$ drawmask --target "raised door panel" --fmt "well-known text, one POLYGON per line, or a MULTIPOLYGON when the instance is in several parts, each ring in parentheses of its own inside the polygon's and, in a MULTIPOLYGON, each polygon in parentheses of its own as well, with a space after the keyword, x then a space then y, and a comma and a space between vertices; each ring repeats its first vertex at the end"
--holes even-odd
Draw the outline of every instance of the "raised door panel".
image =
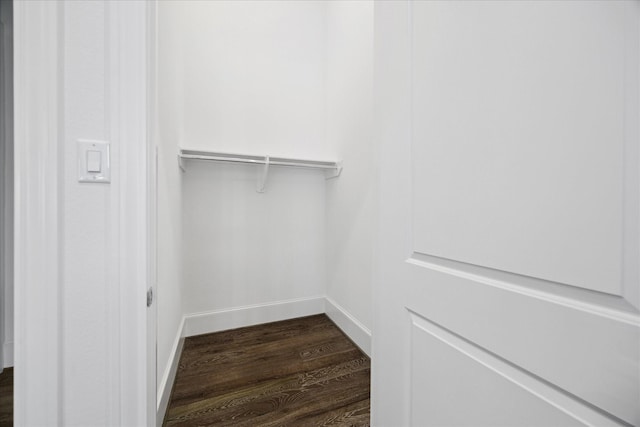
POLYGON ((638 140, 626 125, 629 120, 637 124, 637 104, 628 102, 629 78, 637 79, 637 4, 626 2, 481 2, 414 2, 412 7, 413 37, 413 107, 414 247, 416 252, 616 295, 623 295, 622 270, 624 203, 625 191, 638 190, 634 182, 625 183, 624 155, 638 140))
MULTIPOLYGON (((413 320, 420 318, 434 325, 434 329, 446 331, 479 351, 490 354, 534 378, 541 384, 549 384, 558 390, 582 412, 589 407, 596 407, 609 416, 611 423, 640 423, 640 379, 638 365, 640 358, 640 337, 637 316, 622 313, 593 304, 577 302, 567 298, 519 287, 516 276, 512 278, 493 276, 482 271, 435 263, 431 260, 412 257, 408 262, 411 274, 405 298, 405 314, 413 320)), ((456 376, 459 369, 455 364, 438 364, 437 368, 445 376, 456 376)), ((410 376, 422 384, 429 383, 418 370, 413 369, 410 376)), ((416 363, 432 364, 429 357, 414 359, 416 363)), ((415 321, 407 324, 410 330, 414 329, 415 321)), ((477 380, 469 376, 469 386, 477 380)), ((470 403, 462 400, 462 406, 470 403)))
POLYGON ((411 425, 420 426, 513 426, 517 425, 546 426, 577 426, 591 421, 601 426, 615 424, 592 408, 581 406, 552 387, 526 372, 516 368, 497 357, 467 342, 446 330, 413 313, 411 313, 411 354, 413 378, 422 379, 411 383, 411 425), (440 369, 443 365, 451 366, 449 370, 440 369), (558 400, 563 403, 564 408, 557 404, 558 400))

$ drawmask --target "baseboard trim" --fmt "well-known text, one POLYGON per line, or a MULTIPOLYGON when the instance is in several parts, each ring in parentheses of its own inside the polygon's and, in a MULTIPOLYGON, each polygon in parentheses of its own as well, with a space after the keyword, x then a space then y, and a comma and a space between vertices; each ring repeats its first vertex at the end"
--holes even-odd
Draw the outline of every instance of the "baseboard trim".
POLYGON ((183 317, 178 328, 171 353, 171 357, 163 375, 158 389, 157 402, 157 409, 156 426, 161 427, 166 413, 171 395, 172 388, 174 384, 180 358, 184 344, 184 333, 185 317, 183 317))
POLYGON ((4 367, 6 368, 15 366, 14 365, 14 343, 15 342, 11 341, 9 342, 5 342, 2 347, 3 355, 4 367))
POLYGON ((371 331, 367 328, 354 317, 350 313, 337 303, 328 297, 325 297, 325 313, 364 353, 371 357, 371 331))
POLYGON ((185 315, 185 321, 184 336, 186 337, 255 325, 311 315, 324 313, 324 297, 317 297, 296 299, 244 306, 221 310, 185 315))

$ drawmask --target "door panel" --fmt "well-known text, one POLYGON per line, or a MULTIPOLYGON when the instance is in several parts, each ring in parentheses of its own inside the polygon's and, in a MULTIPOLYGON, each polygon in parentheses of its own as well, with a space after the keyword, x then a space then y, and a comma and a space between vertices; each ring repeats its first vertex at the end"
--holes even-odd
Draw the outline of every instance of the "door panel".
POLYGON ((375 17, 375 103, 380 151, 380 221, 373 343, 373 421, 375 425, 640 425, 639 210, 640 201, 638 131, 640 8, 637 1, 552 2, 432 1, 428 2, 377 2, 375 17))
MULTIPOLYGON (((634 22, 626 23, 629 6, 622 2, 559 2, 542 6, 536 2, 482 2, 464 3, 416 2, 413 7, 413 112, 414 229, 415 251, 617 295, 621 294, 622 217, 624 181, 622 176, 625 140, 625 70, 628 60, 637 62, 637 50, 627 52, 625 33, 634 22)), ((635 26, 627 36, 639 37, 635 26)))
MULTIPOLYGON (((433 259, 413 257, 408 260, 411 272, 410 281, 419 285, 407 289, 406 309, 422 316, 435 324, 460 336, 482 350, 496 355, 532 375, 563 389, 566 394, 607 411, 622 419, 631 420, 637 415, 640 393, 638 379, 638 361, 640 357, 640 347, 638 343, 638 327, 634 316, 591 304, 583 303, 517 286, 517 275, 507 280, 493 276, 487 271, 470 270, 463 265, 446 266, 433 259)), ((454 375, 458 368, 450 368, 454 375)))
MULTIPOLYGON (((555 389, 500 359, 478 348, 440 327, 417 315, 412 314, 412 356, 414 376, 425 380, 412 383, 411 421, 413 425, 427 425, 512 426, 517 425, 554 426, 584 425, 552 404, 554 400, 564 399, 566 404, 573 405, 572 401, 559 393, 555 389), (453 369, 445 371, 438 367, 448 364, 453 369), (468 403, 463 407, 459 406, 461 401, 468 403)), ((594 420, 599 425, 609 424, 607 419, 592 409, 584 407, 582 411, 585 419, 594 420)))

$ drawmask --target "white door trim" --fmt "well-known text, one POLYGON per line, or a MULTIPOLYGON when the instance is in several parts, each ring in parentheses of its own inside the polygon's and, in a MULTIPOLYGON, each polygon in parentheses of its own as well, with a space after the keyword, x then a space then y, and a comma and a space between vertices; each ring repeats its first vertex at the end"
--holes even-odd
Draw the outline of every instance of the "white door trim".
MULTIPOLYGON (((15 256, 15 364, 14 419, 16 425, 64 425, 64 411, 73 410, 73 402, 63 402, 65 392, 61 296, 64 292, 63 249, 64 168, 63 153, 66 145, 75 142, 65 141, 63 84, 64 16, 65 2, 41 1, 15 2, 14 18, 15 38, 15 256)), ((107 123, 112 144, 112 165, 119 178, 113 181, 110 193, 112 210, 108 212, 109 254, 104 304, 111 320, 104 332, 110 345, 106 370, 110 381, 107 385, 105 406, 108 424, 127 426, 155 425, 155 420, 147 413, 147 332, 146 301, 148 236, 147 199, 148 171, 147 123, 148 3, 143 1, 123 2, 105 1, 108 50, 105 73, 108 83, 107 123)), ((155 405, 155 391, 150 397, 155 405)))
MULTIPOLYGON (((387 217, 402 218, 407 225, 413 221, 404 201, 410 200, 411 185, 411 172, 403 162, 411 153, 409 129, 411 78, 409 62, 410 54, 410 34, 408 28, 410 5, 409 1, 375 2, 374 8, 374 108, 376 145, 378 152, 378 215, 380 219, 387 217)), ((389 258, 396 258, 401 254, 406 257, 409 253, 406 249, 411 247, 412 238, 409 228, 398 230, 387 227, 379 220, 376 239, 377 256, 373 288, 374 311, 372 332, 371 425, 409 425, 410 401, 410 391, 407 386, 411 373, 408 364, 397 366, 396 370, 382 369, 387 365, 385 348, 386 342, 392 342, 395 335, 402 335, 401 342, 409 342, 408 328, 397 329, 384 320, 385 313, 392 304, 399 304, 400 295, 391 288, 406 279, 382 260, 389 258)), ((408 315, 400 321, 409 324, 410 320, 408 315)))
POLYGON ((147 308, 146 321, 146 345, 147 377, 146 381, 147 393, 147 425, 161 424, 164 419, 158 417, 159 399, 157 377, 157 318, 158 306, 155 301, 157 297, 157 176, 158 151, 157 146, 158 125, 157 84, 157 74, 158 70, 157 61, 157 0, 146 1, 146 75, 146 129, 147 183, 146 194, 147 210, 146 214, 147 246, 147 288, 152 290, 152 305, 147 308))
POLYGON ((114 398, 111 409, 113 425, 155 425, 155 411, 148 412, 148 399, 152 399, 155 409, 155 389, 150 393, 147 386, 147 319, 146 296, 149 257, 148 200, 149 162, 147 141, 148 101, 148 55, 150 47, 148 43, 149 3, 144 1, 118 2, 105 1, 108 11, 108 52, 110 68, 106 71, 110 81, 109 106, 110 137, 118 163, 119 179, 114 182, 111 217, 113 221, 111 253, 116 254, 112 261, 111 275, 119 285, 110 288, 110 317, 115 319, 110 328, 110 334, 114 344, 109 360, 113 373, 112 390, 114 398))
POLYGON ((0 59, 5 65, 0 72, 0 100, 0 120, 2 124, 0 128, 0 169, 2 173, 2 180, 0 184, 0 209, 2 213, 0 224, 0 373, 4 367, 13 366, 13 334, 7 335, 8 328, 13 328, 13 186, 13 74, 13 34, 13 9, 12 2, 0 2, 0 59))
POLYGON ((46 425, 61 424, 60 343, 61 338, 60 295, 62 281, 60 215, 62 195, 61 162, 62 143, 60 121, 62 106, 59 80, 61 76, 61 3, 46 1, 14 2, 14 53, 15 157, 15 338, 14 425, 46 425))

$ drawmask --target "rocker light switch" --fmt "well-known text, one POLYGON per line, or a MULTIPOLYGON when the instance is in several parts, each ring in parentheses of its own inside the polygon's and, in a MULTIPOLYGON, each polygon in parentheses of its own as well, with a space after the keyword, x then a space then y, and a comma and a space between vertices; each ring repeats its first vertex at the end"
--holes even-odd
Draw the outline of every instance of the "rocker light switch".
POLYGON ((102 141, 82 140, 78 140, 78 178, 79 182, 99 183, 110 183, 110 161, 109 142, 102 141))
POLYGON ((97 173, 101 172, 101 151, 88 150, 87 153, 87 171, 91 173, 97 173))

